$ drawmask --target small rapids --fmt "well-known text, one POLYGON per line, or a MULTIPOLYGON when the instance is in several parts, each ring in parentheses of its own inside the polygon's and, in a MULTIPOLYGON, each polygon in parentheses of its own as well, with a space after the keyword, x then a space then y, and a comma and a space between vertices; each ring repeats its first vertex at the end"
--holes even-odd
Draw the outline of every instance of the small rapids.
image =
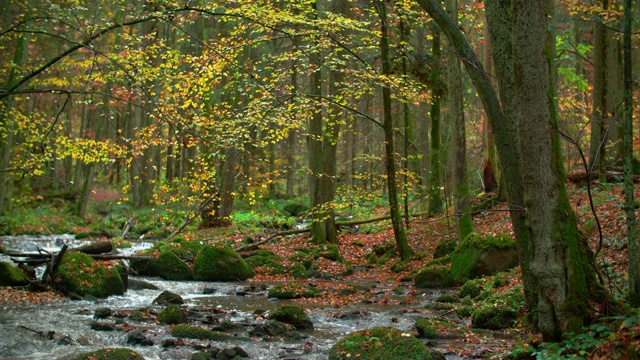
MULTIPOLYGON (((259 284, 248 281, 240 283, 185 282, 169 281, 153 278, 129 278, 142 280, 157 286, 156 290, 129 290, 122 296, 115 296, 95 301, 87 300, 40 304, 35 303, 9 304, 0 303, 0 359, 69 359, 78 354, 108 347, 128 347, 141 354, 147 359, 189 359, 198 347, 228 348, 238 346, 245 350, 252 359, 304 359, 313 360, 326 359, 328 349, 343 336, 351 332, 376 326, 392 326, 409 333, 414 333, 413 325, 417 319, 426 316, 424 305, 440 293, 424 294, 405 302, 410 296, 399 295, 387 302, 353 304, 339 309, 307 304, 302 305, 308 312, 315 329, 311 331, 301 331, 302 339, 297 341, 270 341, 250 337, 247 330, 264 323, 265 319, 257 314, 275 309, 286 304, 301 304, 290 300, 273 300, 267 298, 267 290, 270 284, 259 284), (164 289, 182 296, 190 324, 206 327, 201 320, 205 318, 240 325, 227 334, 236 336, 237 340, 223 341, 188 340, 176 346, 163 347, 163 341, 174 339, 170 334, 171 325, 160 324, 150 319, 138 319, 130 316, 135 310, 148 309, 153 313, 161 311, 163 307, 151 304, 164 289), (136 329, 142 329, 146 337, 153 341, 154 346, 127 345, 127 332, 136 329), (118 329, 114 331, 94 331, 90 324, 95 321, 114 323, 118 329), (106 319, 94 320, 95 309, 106 307, 112 309, 112 316, 106 319), (361 314, 356 316, 339 316, 348 313, 361 314), (246 292, 247 287, 255 290, 246 292)), ((84 243, 66 235, 54 237, 16 237, 0 238, 2 246, 13 251, 34 252, 39 248, 54 251, 64 244, 75 247, 84 243)), ((125 249, 129 254, 154 244, 149 242, 136 244, 134 249, 125 249)), ((0 261, 10 261, 9 257, 3 256, 0 261)), ((451 360, 459 357, 446 356, 451 360)))

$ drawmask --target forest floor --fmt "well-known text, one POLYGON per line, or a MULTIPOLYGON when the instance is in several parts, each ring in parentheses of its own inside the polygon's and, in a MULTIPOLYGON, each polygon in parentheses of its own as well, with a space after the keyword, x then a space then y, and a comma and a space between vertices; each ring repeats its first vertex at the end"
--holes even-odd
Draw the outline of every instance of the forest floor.
MULTIPOLYGON (((299 300, 302 304, 339 308, 345 305, 361 302, 392 301, 393 297, 377 296, 361 292, 343 296, 337 294, 351 282, 369 280, 381 284, 381 288, 390 289, 402 286, 408 288, 408 295, 418 291, 411 282, 402 282, 406 277, 430 261, 437 244, 444 239, 455 237, 455 219, 449 215, 434 218, 414 218, 410 223, 408 237, 411 247, 419 256, 408 262, 405 271, 394 271, 390 268, 395 261, 373 266, 368 263, 367 256, 375 245, 395 241, 390 225, 380 225, 375 233, 344 233, 339 236, 340 253, 346 262, 340 263, 327 260, 318 270, 324 273, 335 274, 338 280, 314 280, 318 288, 322 289, 322 296, 299 300), (347 263, 357 269, 352 275, 341 276, 347 263)), ((570 199, 577 214, 580 228, 589 239, 591 250, 598 253, 597 258, 604 276, 605 285, 614 296, 622 299, 626 286, 628 256, 627 258, 626 219, 623 208, 622 186, 616 185, 604 185, 593 188, 592 197, 602 232, 602 241, 590 205, 589 197, 585 188, 568 184, 570 199)), ((535 346, 541 342, 541 338, 527 329, 523 322, 518 322, 514 328, 504 332, 504 337, 511 341, 492 341, 469 331, 463 341, 477 346, 448 349, 453 353, 465 358, 482 357, 493 357, 502 358, 517 343, 521 346, 535 346)), ((496 203, 492 209, 479 212, 473 215, 474 232, 486 234, 512 233, 506 203, 496 203)), ((640 327, 627 325, 612 330, 613 335, 601 342, 585 358, 603 358, 614 353, 614 349, 623 340, 623 346, 638 346, 640 337, 640 327)), ((0 288, 0 302, 25 302, 64 301, 57 293, 28 293, 8 288, 0 288)), ((297 237, 278 238, 261 246, 286 259, 298 248, 307 245, 308 240, 305 234, 297 237)), ((291 282, 300 281, 281 275, 262 275, 258 268, 257 274, 250 282, 291 282)), ((519 270, 510 272, 506 288, 520 285, 519 270)), ((211 238, 211 229, 201 229, 188 236, 201 239, 211 238)), ((116 195, 106 192, 98 192, 95 199, 116 195)), ((236 235, 227 240, 237 241, 238 247, 244 236, 236 235)), ((636 193, 640 192, 640 187, 636 186, 636 193)))

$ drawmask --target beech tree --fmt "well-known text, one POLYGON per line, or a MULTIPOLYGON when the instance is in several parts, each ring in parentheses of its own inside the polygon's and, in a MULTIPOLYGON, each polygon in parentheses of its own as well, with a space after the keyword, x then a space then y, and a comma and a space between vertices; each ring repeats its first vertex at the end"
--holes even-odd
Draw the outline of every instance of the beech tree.
MULTIPOLYGON (((595 260, 584 238, 578 230, 576 216, 570 205, 564 183, 565 175, 561 159, 557 123, 550 113, 549 94, 549 67, 545 54, 546 32, 546 18, 544 1, 514 0, 512 8, 502 1, 493 5, 503 14, 508 15, 511 9, 512 54, 504 54, 511 57, 513 66, 514 101, 520 141, 512 148, 508 144, 512 138, 506 118, 484 71, 477 57, 460 31, 438 2, 431 0, 417 0, 421 7, 431 15, 454 45, 479 93, 491 121, 504 174, 515 174, 506 178, 511 212, 522 268, 527 304, 532 314, 533 325, 540 330, 546 340, 558 340, 566 331, 578 331, 596 317, 594 304, 615 305, 597 280, 595 260), (515 147, 521 156, 516 156, 515 147)), ((500 39, 492 38, 494 45, 500 39)))

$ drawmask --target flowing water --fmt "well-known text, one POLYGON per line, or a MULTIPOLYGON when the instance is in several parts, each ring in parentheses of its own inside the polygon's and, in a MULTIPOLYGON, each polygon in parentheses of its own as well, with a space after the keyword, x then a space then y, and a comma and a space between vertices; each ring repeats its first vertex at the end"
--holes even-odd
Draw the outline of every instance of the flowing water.
MULTIPOLYGON (((225 348, 239 346, 249 353, 251 359, 326 359, 328 349, 341 337, 351 332, 376 326, 393 326, 403 331, 414 333, 413 325, 417 319, 426 316, 424 305, 440 293, 424 294, 405 303, 401 294, 387 303, 359 303, 337 308, 304 305, 314 325, 314 330, 302 332, 302 340, 288 342, 249 338, 247 330, 264 323, 265 319, 254 314, 264 311, 269 311, 286 304, 301 304, 287 300, 273 301, 267 298, 267 289, 270 284, 240 283, 183 282, 143 278, 159 288, 155 290, 129 290, 122 296, 114 296, 98 301, 69 301, 61 303, 33 304, 0 304, 0 359, 67 359, 77 354, 107 347, 129 347, 149 359, 188 359, 195 346, 225 348), (162 347, 163 340, 174 339, 169 333, 171 327, 148 320, 139 320, 128 317, 133 311, 146 308, 159 312, 163 307, 151 305, 153 301, 164 289, 182 295, 190 320, 212 319, 218 322, 225 321, 240 325, 236 331, 228 333, 237 336, 237 340, 221 342, 213 341, 189 341, 178 346, 162 347), (112 309, 113 316, 99 321, 117 323, 118 331, 93 331, 90 326, 96 309, 105 307, 112 309), (126 333, 134 329, 143 329, 148 339, 153 340, 154 346, 127 345, 126 333), (362 316, 343 318, 337 315, 359 310, 362 316), (245 291, 250 284, 252 291, 245 291)), ((54 251, 65 243, 73 247, 83 244, 70 236, 51 237, 0 238, 5 248, 29 252, 44 248, 54 251)), ((138 244, 135 248, 125 250, 131 253, 150 246, 151 242, 138 244)), ((8 257, 0 257, 0 261, 9 261, 8 257)), ((448 355, 449 360, 460 358, 448 355)))

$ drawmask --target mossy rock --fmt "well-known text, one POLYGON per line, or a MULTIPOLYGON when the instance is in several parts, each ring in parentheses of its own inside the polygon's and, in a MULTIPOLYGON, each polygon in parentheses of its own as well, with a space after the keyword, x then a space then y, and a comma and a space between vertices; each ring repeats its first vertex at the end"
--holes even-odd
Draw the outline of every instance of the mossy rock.
POLYGON ((274 275, 281 274, 285 273, 287 269, 282 263, 282 258, 267 250, 263 249, 260 249, 253 252, 244 259, 254 270, 259 267, 262 267, 262 272, 266 272, 270 275, 274 275))
POLYGON ((476 328, 492 330, 499 330, 512 327, 516 323, 518 311, 524 307, 524 295, 521 285, 510 289, 502 293, 494 295, 483 301, 472 313, 472 327, 476 328))
POLYGON ((299 202, 288 202, 284 205, 283 210, 292 216, 297 217, 302 215, 308 212, 309 210, 309 206, 303 203, 299 202))
POLYGON ((459 303, 460 301, 460 299, 457 294, 443 294, 436 298, 435 301, 439 303, 459 303))
POLYGON ((468 296, 473 299, 474 298, 478 297, 481 293, 482 292, 482 288, 478 283, 477 281, 470 280, 466 282, 465 282, 458 292, 458 296, 461 298, 468 296))
POLYGON ((30 282, 29 278, 19 269, 13 266, 7 262, 0 262, 0 286, 27 286, 30 282))
POLYGON ((435 320, 427 318, 424 318, 417 320, 414 326, 416 329, 419 338, 434 339, 439 339, 445 337, 440 333, 438 332, 437 327, 437 323, 435 320))
POLYGON ((287 323, 293 325, 296 329, 301 330, 313 330, 314 326, 309 317, 306 313, 301 307, 289 305, 285 305, 273 311, 269 315, 269 319, 273 319, 283 323, 287 323))
POLYGON ((195 326, 186 325, 182 324, 179 324, 172 327, 171 331, 171 335, 178 338, 204 339, 208 340, 219 341, 231 340, 234 337, 218 332, 216 332, 195 326))
POLYGON ((175 253, 169 249, 163 249, 160 253, 157 258, 152 261, 153 265, 152 266, 156 268, 156 273, 162 278, 166 280, 193 280, 193 273, 190 267, 179 257, 175 253))
POLYGON ((444 239, 439 242, 436 246, 436 248, 433 254, 433 259, 438 259, 444 257, 453 253, 457 245, 457 241, 455 239, 451 238, 452 239, 444 239))
POLYGON ((493 275, 497 273, 514 267, 518 265, 518 261, 515 240, 506 234, 499 234, 495 236, 485 236, 477 234, 471 234, 461 242, 452 255, 451 260, 451 273, 455 281, 463 284, 466 280, 485 275, 493 275))
POLYGON ((156 297, 153 301, 154 304, 165 305, 169 305, 173 304, 178 305, 185 303, 183 299, 180 295, 167 290, 164 290, 163 292, 156 297))
POLYGON ((112 295, 122 295, 125 291, 118 267, 108 268, 102 266, 86 254, 74 251, 66 252, 54 273, 60 281, 59 288, 66 293, 72 293, 81 296, 90 295, 99 298, 105 298, 112 295))
POLYGON ((315 258, 323 258, 334 261, 339 262, 343 261, 339 251, 339 247, 336 245, 322 245, 312 249, 312 253, 315 258))
POLYGON ((164 309, 158 314, 157 319, 160 323, 169 324, 181 324, 186 322, 186 317, 182 309, 179 305, 175 304, 169 306, 164 309))
POLYGON ((109 348, 107 349, 102 349, 97 351, 84 353, 74 357, 73 360, 144 360, 145 358, 134 351, 130 349, 126 348, 109 348))
POLYGON ((411 335, 404 333, 397 329, 389 327, 376 327, 371 329, 356 331, 342 338, 329 350, 328 357, 329 360, 363 359, 376 360, 408 360, 412 359, 431 360, 432 358, 431 353, 422 342, 411 335))
POLYGON ((291 283, 282 284, 276 285, 269 289, 268 294, 268 298, 287 299, 310 298, 317 296, 320 292, 317 288, 304 284, 291 283))
POLYGON ((415 286, 418 288, 426 288, 430 289, 439 288, 445 288, 453 286, 454 282, 448 268, 444 267, 427 267, 418 272, 414 278, 415 286))
POLYGON ((194 266, 193 270, 195 279, 203 281, 241 281, 253 277, 255 273, 246 261, 241 258, 238 254, 229 247, 222 246, 204 245, 194 260, 194 266))

